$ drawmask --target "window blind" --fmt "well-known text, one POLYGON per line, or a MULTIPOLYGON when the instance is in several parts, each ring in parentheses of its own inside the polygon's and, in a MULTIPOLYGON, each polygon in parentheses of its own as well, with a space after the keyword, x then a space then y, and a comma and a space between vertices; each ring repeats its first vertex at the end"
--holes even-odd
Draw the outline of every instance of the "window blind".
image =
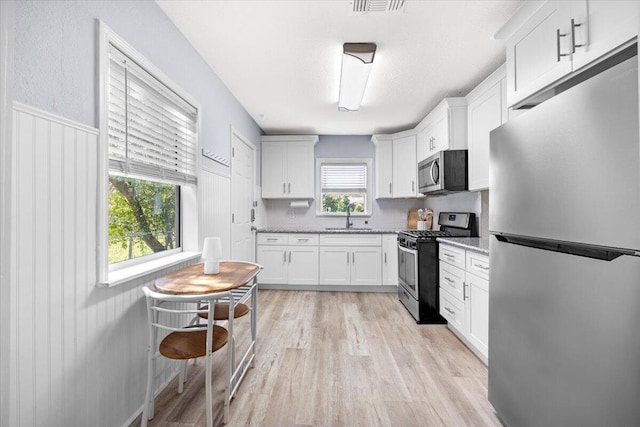
POLYGON ((343 192, 366 192, 367 182, 367 164, 321 164, 321 188, 323 192, 334 192, 338 191, 343 192))
POLYGON ((114 46, 110 44, 109 49, 108 115, 109 169, 112 171, 180 184, 196 182, 196 157, 197 109, 137 64, 114 46))

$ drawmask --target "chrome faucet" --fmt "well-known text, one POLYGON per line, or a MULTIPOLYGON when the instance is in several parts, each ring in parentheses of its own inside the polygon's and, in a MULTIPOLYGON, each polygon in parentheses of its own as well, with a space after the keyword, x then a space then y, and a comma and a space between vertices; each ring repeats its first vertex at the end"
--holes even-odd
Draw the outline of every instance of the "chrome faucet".
POLYGON ((347 229, 351 228, 353 225, 353 224, 350 220, 350 208, 354 207, 352 203, 349 203, 347 206, 346 226, 347 229))

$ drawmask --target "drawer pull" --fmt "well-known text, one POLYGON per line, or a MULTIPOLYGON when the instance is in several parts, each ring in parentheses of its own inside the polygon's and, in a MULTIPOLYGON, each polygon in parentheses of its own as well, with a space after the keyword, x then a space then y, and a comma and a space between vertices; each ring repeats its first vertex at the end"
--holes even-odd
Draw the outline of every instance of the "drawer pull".
POLYGON ((447 307, 445 307, 445 310, 452 315, 455 316, 455 311, 454 311, 447 307))
POLYGON ((277 238, 268 238, 265 240, 270 241, 276 241, 279 239, 277 238))
POLYGON ((451 286, 455 287, 455 281, 451 279, 448 277, 444 277, 444 281, 445 279, 451 286))
POLYGON ((443 253, 444 256, 449 258, 451 259, 455 259, 455 256, 447 253, 443 253))
POLYGON ((482 265, 476 264, 472 265, 477 268, 481 269, 485 271, 488 271, 489 269, 489 267, 486 267, 482 265))
POLYGON ((307 242, 310 240, 307 238, 300 238, 296 240, 299 242, 307 242))

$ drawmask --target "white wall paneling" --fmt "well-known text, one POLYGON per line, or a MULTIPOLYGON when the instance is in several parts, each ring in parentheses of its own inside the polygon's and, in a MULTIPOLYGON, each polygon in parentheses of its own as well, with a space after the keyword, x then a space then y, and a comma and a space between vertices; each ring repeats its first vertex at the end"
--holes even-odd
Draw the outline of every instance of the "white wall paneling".
MULTIPOLYGON (((114 288, 96 288, 97 157, 98 139, 97 130, 17 104, 14 110, 12 216, 11 299, 9 426, 127 426, 142 408, 146 378, 146 309, 140 287, 159 276, 186 266, 187 262, 114 288)), ((158 384, 165 385, 176 372, 177 364, 161 360, 157 373, 158 384)))
POLYGON ((221 238, 223 258, 227 259, 231 259, 231 180, 229 176, 225 176, 202 169, 199 180, 200 202, 200 248, 205 237, 209 237, 216 236, 221 238))
POLYGON ((11 225, 11 192, 12 120, 14 49, 15 6, 13 1, 1 1, 0 6, 0 296, 0 361, 0 426, 9 425, 9 389, 10 327, 10 313, 11 291, 10 279, 11 225))

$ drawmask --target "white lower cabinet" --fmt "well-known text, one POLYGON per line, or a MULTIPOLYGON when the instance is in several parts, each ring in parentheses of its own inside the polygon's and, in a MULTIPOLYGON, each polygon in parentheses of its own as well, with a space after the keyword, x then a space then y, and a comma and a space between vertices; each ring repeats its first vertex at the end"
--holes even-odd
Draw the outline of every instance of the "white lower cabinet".
POLYGON ((381 247, 320 247, 320 285, 362 285, 369 286, 382 285, 381 247))
POLYGON ((440 244, 439 255, 440 314, 447 320, 450 328, 486 363, 488 359, 488 327, 489 305, 489 258, 485 255, 444 244, 440 244))
POLYGON ((257 250, 257 262, 264 267, 263 268, 258 277, 259 283, 278 284, 286 284, 288 275, 287 274, 288 270, 287 257, 286 259, 288 246, 274 246, 258 245, 257 250))
POLYGON ((369 286, 382 286, 382 234, 325 234, 320 236, 320 265, 319 269, 320 285, 346 285, 369 286))
POLYGON ((382 235, 382 279, 383 285, 390 286, 398 286, 398 252, 397 235, 395 234, 382 235))
POLYGON ((318 283, 318 235, 308 234, 273 234, 263 233, 258 235, 257 262, 264 267, 258 277, 258 282, 264 284, 281 284, 314 285, 318 283), (284 242, 288 243, 285 247, 282 243, 284 242))
POLYGON ((257 240, 257 262, 264 267, 258 277, 259 284, 277 285, 334 286, 397 286, 397 236, 393 234, 386 235, 376 234, 360 234, 338 233, 334 234, 278 233, 259 233, 257 240))

